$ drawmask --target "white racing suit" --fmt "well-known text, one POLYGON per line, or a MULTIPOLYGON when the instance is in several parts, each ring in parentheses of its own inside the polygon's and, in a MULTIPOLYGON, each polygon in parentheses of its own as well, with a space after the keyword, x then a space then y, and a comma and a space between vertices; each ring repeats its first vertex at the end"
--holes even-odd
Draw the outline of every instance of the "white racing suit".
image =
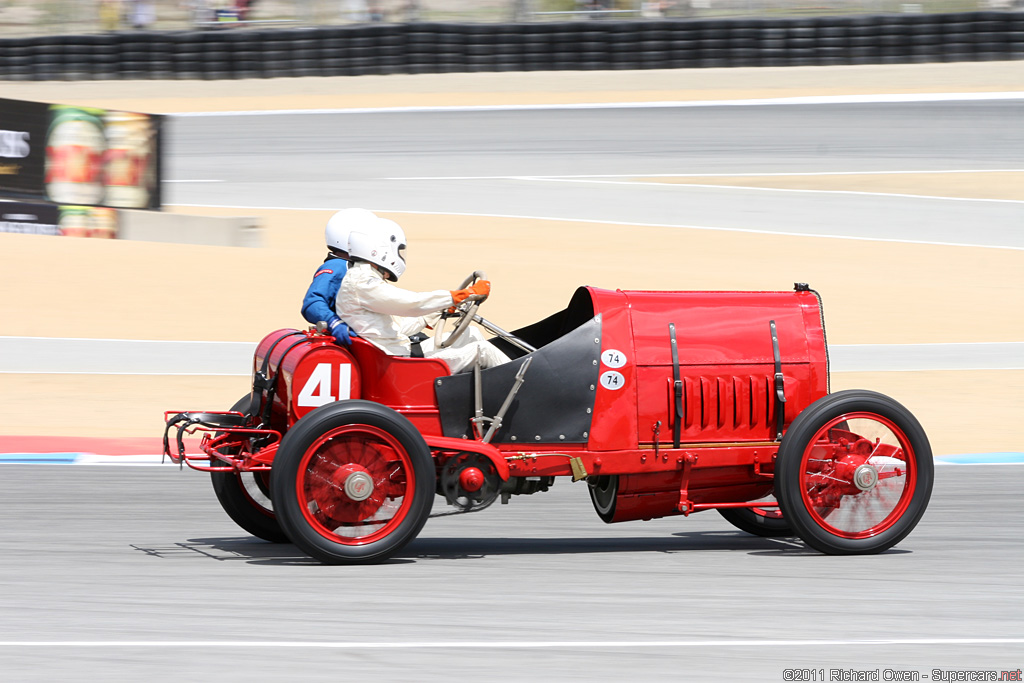
MULTIPOLYGON (((423 331, 431 323, 424 316, 435 314, 454 305, 451 292, 446 290, 417 293, 399 288, 389 282, 369 263, 357 262, 352 264, 343 280, 336 299, 336 311, 339 317, 360 336, 390 355, 411 356, 411 336, 423 331)), ((434 339, 430 338, 420 343, 424 356, 446 360, 453 374, 472 368, 479 349, 482 369, 508 362, 509 358, 482 337, 475 328, 470 328, 448 349, 434 349, 434 339)))

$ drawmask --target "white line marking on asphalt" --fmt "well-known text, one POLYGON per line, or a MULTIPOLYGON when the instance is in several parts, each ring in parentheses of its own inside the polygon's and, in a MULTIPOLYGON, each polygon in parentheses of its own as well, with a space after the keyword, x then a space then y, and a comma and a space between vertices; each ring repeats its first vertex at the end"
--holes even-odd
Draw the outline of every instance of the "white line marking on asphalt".
POLYGON ((944 370, 967 371, 994 370, 1004 371, 1024 369, 1024 342, 969 342, 949 343, 934 342, 919 344, 830 344, 831 372, 868 372, 881 371, 899 372, 944 370))
POLYGON ((977 462, 965 463, 953 462, 936 457, 934 463, 936 466, 965 467, 987 467, 1010 466, 1020 466, 1024 463, 1012 462, 977 462))
MULTIPOLYGON (((786 236, 891 243, 913 244, 990 249, 1000 249, 1024 251, 1024 247, 968 243, 853 236, 818 233, 809 233, 742 228, 619 221, 613 221, 598 219, 483 213, 440 211, 421 211, 379 208, 373 208, 373 212, 413 215, 431 215, 500 218, 587 223, 636 227, 652 227, 686 229, 786 236)), ((271 210, 319 211, 337 211, 337 206, 322 207, 253 206, 194 204, 168 204, 168 206, 203 208, 221 208, 271 210)))
POLYGON ((900 638, 861 640, 839 639, 782 639, 648 640, 641 641, 629 640, 551 641, 533 640, 381 642, 282 641, 248 640, 226 641, 215 638, 201 641, 189 640, 12 640, 0 641, 0 647, 75 647, 98 648, 205 648, 273 648, 280 649, 303 648, 371 650, 436 649, 452 650, 483 649, 640 648, 645 649, 666 648, 800 647, 827 646, 858 647, 929 645, 1003 645, 1024 643, 1024 638, 900 638))
POLYGON ((165 179, 161 182, 168 183, 222 183, 226 181, 220 179, 165 179))
POLYGON ((944 368, 932 368, 924 369, 919 367, 903 368, 867 369, 862 370, 856 369, 830 369, 830 373, 835 374, 851 373, 874 372, 967 372, 994 371, 1015 371, 1024 370, 1024 366, 1020 367, 966 367, 944 368))
MULTIPOLYGON (((923 347, 943 347, 953 345, 973 346, 1017 344, 1024 344, 1024 342, 997 342, 987 341, 985 342, 936 342, 914 343, 900 343, 884 344, 885 346, 910 348, 923 347)), ((848 348, 868 348, 877 347, 877 344, 844 344, 840 346, 848 348)))
POLYGON ((629 178, 638 177, 677 178, 752 177, 778 177, 801 176, 815 177, 823 176, 872 175, 942 174, 993 173, 1022 173, 1024 169, 960 169, 958 170, 888 170, 842 171, 790 172, 753 173, 749 172, 717 173, 644 173, 590 174, 548 175, 538 174, 507 176, 428 176, 406 177, 386 177, 382 180, 452 180, 521 179, 525 178, 536 179, 557 178, 580 179, 629 178))
MULTIPOLYGON (((126 376, 155 376, 178 377, 246 377, 251 376, 252 372, 207 372, 203 371, 181 372, 131 371, 67 371, 57 370, 53 371, 0 369, 0 374, 63 375, 126 376)), ((915 368, 894 368, 861 370, 851 369, 830 369, 831 373, 835 374, 869 372, 967 372, 990 371, 1015 371, 1024 370, 1024 366, 1018 367, 977 367, 931 368, 927 369, 915 368)))
POLYGON ((240 377, 251 376, 252 372, 207 372, 203 371, 181 372, 127 371, 65 371, 61 370, 49 371, 0 369, 0 375, 7 374, 56 375, 84 375, 107 376, 157 376, 180 377, 240 377))
POLYGON ((257 342, 148 340, 0 336, 0 374, 138 375, 185 376, 251 376, 253 355, 257 342))
POLYGON ((190 340, 169 340, 106 338, 63 337, 57 338, 52 337, 0 335, 0 342, 7 340, 23 340, 27 341, 38 340, 45 340, 101 342, 122 342, 148 344, 165 344, 169 343, 180 344, 221 345, 227 347, 236 346, 240 344, 246 344, 255 346, 257 342, 220 341, 190 340))
MULTIPOLYGON (((0 336, 0 374, 147 376, 251 376, 253 358, 257 342, 186 341, 24 337, 0 336)), ((1024 342, 987 342, 969 342, 906 344, 830 344, 831 372, 990 371, 1024 370, 1024 342)))
POLYGON ((1009 101, 1024 100, 1024 92, 1018 91, 1002 92, 876 94, 716 100, 577 103, 435 106, 423 106, 274 110, 253 110, 169 113, 172 117, 207 117, 330 114, 374 114, 397 113, 519 111, 610 109, 723 107, 750 106, 809 105, 912 103, 989 101, 1009 101))
POLYGON ((646 186, 679 189, 692 188, 753 191, 787 193, 811 193, 905 198, 942 201, 1024 204, 1022 200, 958 197, 951 197, 936 195, 921 195, 897 193, 814 189, 761 187, 746 185, 729 185, 686 183, 677 184, 657 182, 635 181, 619 181, 577 178, 537 177, 509 177, 512 180, 547 182, 554 182, 632 186, 646 186))
POLYGON ((971 170, 942 170, 920 171, 911 170, 891 171, 867 171, 771 173, 762 173, 658 174, 637 173, 633 174, 563 175, 449 176, 386 177, 381 180, 398 181, 453 181, 498 180, 580 183, 633 186, 716 189, 725 190, 747 190, 768 192, 813 193, 891 197, 945 201, 978 202, 1024 204, 1022 200, 958 197, 901 193, 795 188, 777 188, 735 184, 670 183, 630 180, 637 177, 656 178, 727 178, 731 177, 760 178, 809 177, 876 175, 1006 173, 1021 173, 1024 169, 975 169, 971 170))

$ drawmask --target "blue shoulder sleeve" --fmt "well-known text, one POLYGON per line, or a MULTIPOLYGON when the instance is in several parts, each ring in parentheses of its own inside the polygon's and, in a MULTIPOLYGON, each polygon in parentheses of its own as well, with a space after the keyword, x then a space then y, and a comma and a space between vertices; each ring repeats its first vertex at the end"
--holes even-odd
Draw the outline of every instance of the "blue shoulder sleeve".
POLYGON ((347 262, 342 259, 327 259, 317 270, 303 300, 301 312, 304 319, 311 324, 315 324, 320 321, 329 322, 336 317, 335 306, 335 300, 343 278, 347 271, 347 262))

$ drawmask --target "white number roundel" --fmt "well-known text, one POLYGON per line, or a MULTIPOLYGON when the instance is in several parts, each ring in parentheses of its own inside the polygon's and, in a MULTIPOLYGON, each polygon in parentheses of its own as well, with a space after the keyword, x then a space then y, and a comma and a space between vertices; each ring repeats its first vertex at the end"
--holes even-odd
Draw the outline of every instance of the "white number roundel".
POLYGON ((615 371, 607 371, 600 376, 600 383, 602 387, 613 391, 621 389, 625 384, 624 376, 620 373, 615 371))
POLYGON ((602 352, 601 356, 601 360, 604 365, 610 368, 622 368, 628 361, 626 355, 621 351, 614 349, 609 349, 602 352))

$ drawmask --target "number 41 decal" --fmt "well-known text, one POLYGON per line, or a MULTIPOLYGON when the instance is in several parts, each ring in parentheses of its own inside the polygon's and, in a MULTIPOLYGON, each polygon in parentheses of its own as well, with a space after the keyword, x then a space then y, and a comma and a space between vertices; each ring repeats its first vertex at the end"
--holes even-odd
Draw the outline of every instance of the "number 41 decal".
POLYGON ((333 395, 333 366, 329 363, 320 363, 314 368, 297 397, 297 405, 304 407, 318 407, 339 400, 349 399, 351 391, 351 376, 352 366, 348 364, 338 364, 338 396, 333 395))

